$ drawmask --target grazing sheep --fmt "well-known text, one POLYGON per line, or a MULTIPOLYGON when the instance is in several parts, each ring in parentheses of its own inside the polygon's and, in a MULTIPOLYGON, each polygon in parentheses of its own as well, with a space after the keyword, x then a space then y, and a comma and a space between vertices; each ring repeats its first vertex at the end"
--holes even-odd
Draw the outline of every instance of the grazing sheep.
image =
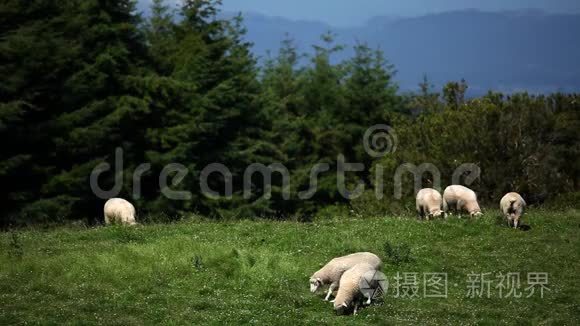
POLYGON ((104 218, 106 224, 112 224, 117 223, 125 225, 136 225, 135 215, 136 215, 134 206, 131 203, 124 199, 118 198, 112 198, 107 201, 104 206, 104 218))
POLYGON ((521 216, 523 215, 526 203, 522 197, 518 193, 514 192, 510 192, 503 197, 500 202, 500 209, 506 218, 509 226, 513 226, 516 230, 517 229, 521 216))
POLYGON ((445 218, 446 216, 443 210, 444 207, 443 198, 441 195, 436 189, 426 188, 421 190, 417 193, 416 200, 416 208, 421 218, 425 218, 428 220, 434 217, 440 217, 442 214, 445 218))
POLYGON ((362 300, 366 299, 365 304, 370 304, 373 296, 379 287, 379 283, 376 277, 377 269, 373 266, 367 263, 359 263, 344 272, 340 280, 340 287, 334 301, 334 309, 336 313, 340 315, 344 314, 354 306, 354 314, 356 315, 359 306, 362 300))
POLYGON ((333 291, 338 288, 341 277, 344 272, 359 263, 366 263, 377 269, 379 268, 382 263, 380 258, 376 255, 368 252, 362 252, 334 258, 323 267, 312 275, 310 279, 310 289, 313 294, 322 286, 328 284, 330 285, 328 292, 324 300, 328 301, 333 291))
POLYGON ((453 185, 446 188, 443 195, 444 208, 445 212, 452 210, 456 211, 458 213, 463 210, 467 211, 471 217, 478 217, 483 215, 479 206, 475 192, 468 188, 460 185, 453 185))

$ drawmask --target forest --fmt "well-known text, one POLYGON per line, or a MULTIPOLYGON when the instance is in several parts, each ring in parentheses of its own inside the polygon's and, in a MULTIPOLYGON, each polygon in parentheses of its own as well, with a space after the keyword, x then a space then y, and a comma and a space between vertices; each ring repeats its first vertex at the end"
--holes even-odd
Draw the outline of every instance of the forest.
POLYGON ((495 208, 503 193, 519 191, 531 206, 563 198, 577 202, 580 189, 580 94, 531 94, 526 92, 503 94, 490 90, 484 97, 468 97, 469 81, 450 81, 442 90, 434 89, 426 75, 412 94, 398 90, 395 68, 381 50, 359 43, 350 59, 338 61, 333 58, 345 47, 335 42, 332 34, 322 35, 313 55, 302 55, 290 36, 260 65, 245 37, 244 17, 220 18, 220 0, 185 0, 177 11, 163 0, 155 0, 148 18, 136 13, 134 1, 39 0, 35 1, 4 0, 0 5, 0 136, 4 144, 0 156, 0 227, 78 221, 90 224, 102 223, 102 209, 105 199, 96 195, 90 184, 93 170, 104 163, 116 168, 117 153, 122 152, 122 174, 105 171, 98 180, 102 190, 120 186, 117 196, 132 200, 145 221, 150 215, 170 221, 192 212, 214 219, 240 219, 251 217, 308 221, 318 214, 346 210, 370 214, 411 210, 414 193, 412 173, 403 175, 400 197, 393 191, 400 166, 431 164, 441 175, 441 185, 433 172, 420 175, 421 185, 438 187, 451 184, 453 174, 465 163, 477 168, 481 175, 470 183, 483 203, 495 208), (364 136, 374 126, 390 126, 386 139, 375 139, 374 145, 391 147, 386 155, 369 155, 364 136), (289 184, 276 172, 269 182, 259 175, 246 176, 247 167, 257 164, 268 166, 283 165, 290 173, 289 184), (167 165, 177 164, 189 172, 166 186, 158 182, 167 165), (310 188, 313 166, 326 163, 329 171, 318 174, 317 191, 306 199, 299 195, 310 188), (340 176, 335 172, 342 162, 362 164, 365 168, 340 176), (204 168, 217 163, 228 168, 229 174, 204 176, 204 168), (199 184, 202 179, 221 195, 231 186, 231 196, 208 196, 199 184), (167 197, 167 188, 191 193, 185 200, 174 200, 167 197), (342 181, 350 191, 363 184, 365 190, 355 196, 345 196, 338 187, 342 181), (140 177, 140 193, 135 197, 134 174, 145 163, 148 169, 140 177), (248 196, 243 190, 248 184, 252 191, 248 196))

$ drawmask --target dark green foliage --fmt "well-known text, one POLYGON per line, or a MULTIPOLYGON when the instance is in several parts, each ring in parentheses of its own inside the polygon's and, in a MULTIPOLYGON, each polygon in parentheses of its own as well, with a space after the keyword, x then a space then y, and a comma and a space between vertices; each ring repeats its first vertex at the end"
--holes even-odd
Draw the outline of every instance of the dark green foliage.
MULTIPOLYGON (((402 163, 434 163, 442 173, 444 186, 460 163, 475 163, 482 168, 482 177, 474 186, 484 201, 494 202, 507 191, 519 191, 532 203, 580 189, 579 102, 578 95, 533 96, 525 93, 508 96, 492 93, 477 99, 466 99, 467 82, 449 83, 439 95, 424 78, 418 94, 398 94, 394 69, 381 52, 359 43, 352 58, 338 63, 334 58, 344 47, 335 43, 331 34, 323 35, 312 56, 306 61, 290 39, 284 40, 277 56, 269 58, 260 69, 246 40, 242 17, 225 20, 219 13, 221 1, 188 0, 175 7, 162 0, 153 0, 151 16, 145 21, 135 13, 133 1, 64 0, 6 1, 0 3, 0 137, 5 140, 0 157, 1 208, 0 226, 31 223, 60 223, 73 218, 99 224, 105 198, 96 197, 88 183, 92 170, 104 161, 114 168, 116 148, 123 149, 122 186, 118 195, 134 202, 142 222, 149 216, 165 216, 163 220, 175 220, 193 212, 224 219, 255 217, 307 220, 325 206, 340 204, 357 214, 379 215, 385 211, 408 212, 413 191, 405 186, 404 201, 392 201, 393 174, 402 163), (370 190, 353 202, 339 192, 337 170, 339 155, 347 163, 362 163, 366 169, 345 175, 347 194, 361 184, 368 190, 377 183, 373 173, 382 165, 387 199, 376 200, 370 190), (397 152, 380 159, 368 155, 362 142, 366 129, 377 124, 391 125, 399 136, 397 152), (233 197, 216 199, 204 195, 200 188, 201 171, 211 163, 221 163, 231 171, 233 197), (189 171, 181 182, 169 188, 192 193, 187 200, 168 200, 158 178, 169 163, 179 163, 189 171), (274 172, 270 189, 260 175, 245 181, 245 169, 253 163, 268 165, 281 162, 290 172, 289 198, 285 198, 284 179, 274 172), (310 188, 312 168, 318 163, 328 163, 329 170, 318 175, 318 191, 305 200, 298 196, 310 188), (144 163, 151 166, 141 177, 141 193, 134 197, 133 172, 144 163), (245 199, 241 190, 251 180, 252 194, 245 199)), ((208 179, 209 187, 223 195, 228 181, 217 173, 208 179)), ((101 175, 98 185, 107 191, 117 183, 113 171, 101 175)), ((424 176, 424 186, 432 186, 432 177, 424 176)))
POLYGON ((18 258, 22 258, 24 254, 24 250, 18 234, 16 231, 12 231, 8 246, 8 255, 9 257, 18 258))
MULTIPOLYGON (((299 66, 300 57, 290 38, 284 41, 277 57, 268 61, 264 70, 263 83, 264 97, 268 102, 267 112, 274 115, 274 138, 286 159, 284 163, 292 173, 292 200, 283 203, 282 211, 297 211, 303 214, 313 213, 322 204, 343 203, 347 201, 337 190, 337 178, 336 173, 338 156, 343 155, 346 162, 363 163, 367 168, 371 166, 372 159, 363 148, 363 134, 372 125, 389 122, 389 115, 395 112, 401 101, 396 94, 396 85, 392 82, 393 68, 385 60, 380 51, 374 51, 362 44, 355 48, 355 56, 350 60, 337 64, 333 64, 332 55, 343 48, 334 44, 332 35, 322 35, 322 45, 315 46, 316 54, 311 58, 311 63, 304 67, 299 66), (309 189, 311 169, 318 163, 326 163, 330 165, 329 171, 318 175, 318 190, 314 196, 307 200, 300 200, 298 194, 309 189)), ((346 177, 347 188, 353 188, 361 181, 368 183, 368 172, 349 173, 346 177)))
MULTIPOLYGON (((462 163, 475 163, 481 170, 481 177, 471 185, 483 202, 490 203, 494 208, 505 193, 515 191, 521 193, 529 204, 539 203, 558 194, 578 190, 578 161, 580 157, 578 147, 580 136, 578 127, 573 132, 570 126, 577 126, 580 121, 580 104, 578 95, 555 94, 548 96, 535 96, 524 93, 507 96, 491 93, 483 98, 445 102, 433 101, 415 118, 400 118, 395 123, 399 139, 399 151, 374 163, 385 168, 385 188, 388 196, 393 188, 393 176, 397 168, 404 163, 419 165, 423 163, 433 163, 441 173, 443 187, 451 183, 453 174, 462 163)), ((408 177, 404 183, 404 195, 412 196, 412 183, 408 177)), ((427 174, 423 175, 423 186, 433 186, 433 175, 427 174)), ((452 83, 445 89, 455 89, 457 84, 452 83)))
POLYGON ((569 193, 564 193, 557 196, 545 203, 544 207, 554 210, 560 210, 565 211, 571 209, 580 209, 580 192, 571 192, 569 193))
POLYGON ((408 244, 403 243, 395 245, 388 241, 384 242, 384 251, 387 259, 387 263, 392 265, 399 266, 403 264, 409 263, 415 261, 411 253, 411 249, 408 244))
POLYGON ((142 231, 136 228, 128 228, 121 225, 115 225, 111 229, 111 233, 118 243, 123 244, 127 244, 131 243, 135 244, 140 243, 145 243, 147 240, 142 231))
POLYGON ((192 264, 194 269, 199 272, 203 270, 203 260, 201 256, 199 255, 195 255, 192 259, 192 264))

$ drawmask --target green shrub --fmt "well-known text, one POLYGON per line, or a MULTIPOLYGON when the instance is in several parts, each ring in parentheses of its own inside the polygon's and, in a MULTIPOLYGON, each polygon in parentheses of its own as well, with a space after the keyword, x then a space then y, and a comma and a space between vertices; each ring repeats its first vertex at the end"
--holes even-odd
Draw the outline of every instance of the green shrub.
POLYGON ((395 245, 388 241, 386 241, 383 246, 386 257, 388 262, 393 265, 399 266, 406 263, 410 263, 415 260, 412 256, 411 249, 408 244, 403 243, 395 245))
POLYGON ((580 209, 580 192, 573 192, 571 193, 567 193, 559 195, 545 204, 545 207, 552 210, 580 209))

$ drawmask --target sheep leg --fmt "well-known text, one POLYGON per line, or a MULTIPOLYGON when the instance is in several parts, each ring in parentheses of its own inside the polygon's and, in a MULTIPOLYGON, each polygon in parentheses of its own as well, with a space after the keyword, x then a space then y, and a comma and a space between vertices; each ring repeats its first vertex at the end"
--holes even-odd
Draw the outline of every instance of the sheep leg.
POLYGON ((353 315, 356 315, 358 310, 359 304, 358 302, 355 304, 354 311, 353 315))
POLYGON ((423 219, 423 211, 422 207, 417 206, 417 211, 419 215, 419 218, 420 220, 423 219))
POLYGON ((330 297, 332 292, 332 288, 329 288, 328 292, 324 300, 324 301, 328 301, 330 297))
POLYGON ((331 295, 335 288, 335 286, 333 282, 329 287, 328 293, 327 294, 324 300, 324 301, 328 301, 331 295))

